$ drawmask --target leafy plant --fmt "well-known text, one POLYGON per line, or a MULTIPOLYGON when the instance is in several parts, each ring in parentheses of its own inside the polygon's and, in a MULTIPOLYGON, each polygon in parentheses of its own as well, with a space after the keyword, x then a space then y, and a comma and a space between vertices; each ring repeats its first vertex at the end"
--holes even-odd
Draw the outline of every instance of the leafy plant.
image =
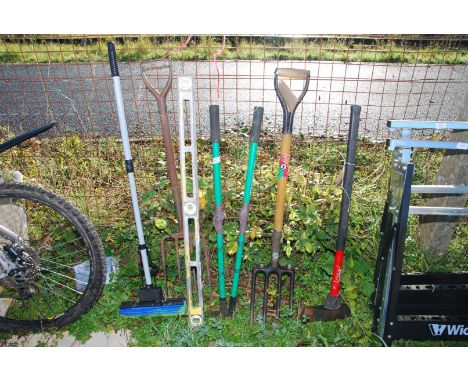
MULTIPOLYGON (((93 309, 67 328, 79 341, 86 341, 94 331, 114 331, 124 329, 131 334, 131 346, 381 346, 380 340, 371 333, 372 313, 369 304, 373 288, 373 272, 379 239, 379 225, 386 194, 390 160, 390 154, 380 146, 363 142, 359 145, 342 282, 342 296, 352 309, 352 316, 338 322, 303 324, 298 316, 298 308, 303 305, 322 304, 329 291, 342 190, 335 182, 342 168, 341 158, 346 152, 346 143, 304 139, 295 144, 288 187, 287 208, 282 245, 282 261, 297 268, 294 310, 283 309, 280 321, 248 325, 250 271, 253 265, 270 262, 277 169, 278 143, 262 138, 258 154, 241 279, 237 314, 232 320, 224 320, 210 316, 209 311, 217 307, 216 239, 212 223, 213 213, 213 194, 210 145, 206 140, 198 140, 201 225, 211 256, 212 289, 205 288, 206 325, 200 329, 191 331, 185 317, 128 318, 118 315, 118 306, 123 301, 136 298, 135 292, 141 284, 137 254, 137 237, 131 209, 127 181, 122 162, 120 143, 112 138, 85 140, 73 137, 28 142, 8 156, 0 156, 0 168, 5 169, 20 169, 27 182, 37 182, 63 195, 80 206, 98 229, 108 256, 117 256, 120 260, 120 270, 93 309)), ((134 156, 144 229, 154 264, 160 265, 160 241, 164 236, 179 231, 169 183, 162 158, 163 148, 160 138, 139 142, 134 156)), ((239 226, 237 216, 242 200, 247 144, 241 132, 224 135, 222 145, 224 205, 227 217, 224 227, 226 254, 225 270, 229 290, 239 226)), ((445 264, 429 259, 417 245, 415 238, 416 222, 411 222, 407 245, 407 260, 405 267, 410 270, 443 269, 466 269, 466 224, 460 224, 451 246, 452 255, 445 264)), ((435 172, 442 153, 431 153, 431 161, 422 150, 416 157, 418 183, 429 183, 435 172)), ((184 294, 184 284, 178 278, 175 251, 171 248, 168 258, 170 293, 184 294)), ((416 345, 416 342, 398 341, 402 345, 416 345)), ((429 344, 442 345, 441 341, 429 344)), ((9 335, 1 335, 3 341, 9 335)))

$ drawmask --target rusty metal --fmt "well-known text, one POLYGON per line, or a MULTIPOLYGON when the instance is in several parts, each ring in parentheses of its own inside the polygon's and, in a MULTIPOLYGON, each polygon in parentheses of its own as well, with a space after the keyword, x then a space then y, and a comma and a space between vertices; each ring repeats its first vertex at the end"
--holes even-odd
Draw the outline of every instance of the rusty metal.
POLYGON ((143 62, 140 64, 143 81, 146 87, 153 95, 156 99, 158 106, 161 124, 161 132, 163 140, 167 166, 167 174, 170 181, 176 212, 177 219, 180 233, 183 230, 182 217, 182 206, 179 186, 177 176, 177 170, 175 162, 175 158, 172 139, 169 124, 166 101, 167 95, 171 88, 172 82, 172 66, 170 61, 162 61, 153 63, 143 62), (163 69, 169 69, 168 78, 166 83, 162 89, 157 89, 150 81, 147 75, 149 71, 160 70, 163 69))
MULTIPOLYGON (((267 114, 275 114, 264 126, 270 133, 276 131, 274 122, 280 122, 280 113, 271 83, 270 66, 278 60, 296 68, 311 69, 310 97, 299 108, 296 117, 300 125, 299 132, 309 137, 335 138, 346 136, 347 105, 359 103, 363 107, 362 136, 383 141, 389 136, 383 127, 388 119, 421 119, 450 120, 456 118, 456 108, 450 107, 457 92, 466 85, 466 65, 448 65, 444 63, 432 63, 439 57, 450 54, 462 57, 467 54, 467 37, 462 35, 344 35, 228 36, 224 55, 217 58, 220 71, 220 98, 216 93, 217 76, 212 55, 221 47, 221 36, 203 36, 194 36, 190 45, 171 57, 173 65, 177 65, 177 73, 195 73, 198 107, 197 125, 201 127, 200 135, 208 136, 205 105, 219 103, 227 106, 221 109, 220 118, 224 129, 234 128, 239 121, 248 125, 251 121, 244 121, 241 116, 244 108, 250 111, 250 106, 261 100, 267 114), (398 54, 413 57, 411 64, 397 58, 398 54), (293 59, 288 58, 286 53, 294 51, 293 59), (188 50, 190 54, 186 60, 182 54, 188 50)), ((92 137, 113 134, 115 123, 109 116, 113 100, 105 95, 102 49, 96 43, 113 39, 118 42, 116 49, 126 54, 128 62, 135 56, 153 59, 163 57, 167 51, 161 49, 161 43, 170 51, 180 46, 187 36, 129 35, 48 35, 32 36, 2 35, 0 39, 0 49, 3 63, 14 63, 18 65, 2 65, 0 76, 2 114, 0 118, 0 125, 23 126, 38 123, 48 118, 59 119, 62 125, 84 137, 92 137)), ((150 136, 154 131, 151 122, 156 112, 152 100, 140 91, 145 86, 137 70, 127 70, 121 81, 126 86, 130 135, 150 136)), ((168 97, 169 126, 175 127, 175 98, 168 97)), ((140 65, 127 62, 126 66, 140 65)))
MULTIPOLYGON (((172 252, 168 249, 168 245, 172 243, 174 244, 174 250, 176 258, 177 269, 178 275, 178 280, 182 280, 181 255, 181 250, 184 246, 179 246, 180 239, 183 243, 184 238, 183 231, 178 233, 164 236, 160 242, 160 250, 163 272, 165 284, 165 289, 166 295, 170 295, 168 293, 167 259, 168 253, 172 252)), ((206 275, 206 279, 208 284, 210 297, 212 293, 211 288, 211 279, 210 272, 211 256, 209 251, 207 245, 205 238, 202 232, 200 232, 200 236, 201 246, 203 252, 203 256, 205 261, 205 266, 207 270, 206 275)), ((193 246, 193 235, 191 235, 190 240, 190 245, 193 246)))
MULTIPOLYGON (((156 61, 154 62, 141 62, 140 66, 143 81, 146 87, 156 99, 161 123, 161 133, 163 141, 167 167, 167 174, 170 181, 175 208, 179 232, 174 234, 165 235, 160 242, 160 252, 165 283, 166 295, 168 295, 168 271, 166 258, 169 252, 168 246, 172 241, 175 250, 178 276, 179 282, 182 276, 181 269, 179 240, 184 240, 183 229, 183 219, 181 194, 177 177, 177 171, 174 151, 168 116, 166 99, 172 85, 173 73, 171 61, 156 61), (161 75, 161 71, 168 68, 167 78, 163 87, 159 90, 152 82, 159 82, 161 75)), ((209 269, 210 257, 203 234, 201 234, 202 247, 207 269, 209 269)), ((209 272, 207 272, 207 280, 211 291, 211 278, 209 272)), ((194 240, 190 240, 192 245, 194 240)))

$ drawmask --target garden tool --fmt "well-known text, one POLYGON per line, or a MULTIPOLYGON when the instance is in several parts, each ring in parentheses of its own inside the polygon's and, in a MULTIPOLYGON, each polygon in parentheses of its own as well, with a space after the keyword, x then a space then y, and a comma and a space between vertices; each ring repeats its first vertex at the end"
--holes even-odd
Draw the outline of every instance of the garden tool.
POLYGON ((141 271, 144 278, 144 286, 139 288, 139 301, 130 301, 122 303, 120 307, 120 314, 130 316, 171 315, 180 315, 185 313, 186 305, 184 298, 170 299, 165 299, 161 287, 152 284, 151 272, 149 262, 150 257, 149 250, 146 244, 142 224, 136 187, 134 169, 128 134, 119 73, 116 56, 115 46, 112 42, 108 42, 108 48, 109 60, 114 88, 118 117, 123 146, 125 162, 125 166, 130 186, 132 204, 139 245, 138 250, 140 254, 141 271))
POLYGON ((236 307, 239 280, 245 241, 245 235, 247 227, 250 202, 255 164, 263 116, 263 107, 256 107, 254 110, 252 128, 250 134, 250 143, 246 179, 244 189, 243 204, 239 214, 239 227, 238 244, 235 261, 234 274, 229 303, 228 313, 229 317, 233 315, 236 307))
POLYGON ((209 105, 210 123, 210 138, 212 146, 212 159, 213 171, 214 193, 214 210, 213 223, 216 231, 217 251, 218 273, 218 284, 220 304, 220 316, 225 317, 227 314, 225 278, 224 255, 223 222, 225 218, 225 215, 223 207, 222 194, 221 169, 220 144, 219 108, 219 105, 209 105))
POLYGON ((263 301, 262 316, 265 323, 268 307, 268 292, 269 280, 271 276, 275 276, 277 283, 276 287, 275 316, 277 320, 280 314, 281 300, 281 295, 283 284, 283 277, 289 277, 290 281, 289 286, 289 305, 292 309, 294 290, 295 276, 294 269, 289 265, 285 267, 281 266, 279 262, 286 192, 287 178, 289 170, 289 163, 294 113, 307 92, 310 78, 310 73, 308 70, 284 68, 277 68, 275 72, 274 81, 275 90, 283 110, 283 128, 280 149, 280 155, 277 186, 276 203, 274 219, 274 227, 272 237, 272 254, 271 263, 266 266, 262 265, 254 267, 252 272, 251 289, 250 316, 250 323, 252 324, 254 320, 254 315, 257 275, 264 274, 263 301), (303 81, 303 88, 298 98, 284 81, 280 78, 303 81))
MULTIPOLYGON (((163 140, 167 166, 167 173, 171 186, 175 207, 177 220, 179 229, 178 233, 167 235, 163 237, 160 243, 160 248, 163 271, 165 283, 166 294, 168 293, 167 272, 167 266, 166 261, 169 250, 170 243, 173 242, 176 255, 177 266, 179 281, 181 278, 180 253, 179 248, 179 240, 183 239, 182 205, 180 193, 172 139, 169 124, 166 100, 167 96, 172 84, 172 66, 170 61, 157 61, 155 62, 142 62, 140 65, 143 81, 146 87, 156 99, 160 116, 162 136, 163 140), (167 80, 162 89, 158 89, 154 83, 167 75, 167 80)), ((204 238, 202 237, 203 248, 206 262, 209 264, 209 255, 206 247, 204 238)), ((210 277, 208 273, 208 283, 211 285, 210 277)))
MULTIPOLYGON (((178 77, 178 103, 179 125, 180 168, 181 186, 181 196, 182 202, 184 251, 187 294, 187 311, 190 325, 194 327, 203 325, 203 307, 202 270, 200 256, 200 238, 199 215, 198 180, 197 157, 197 147, 195 121, 193 77, 178 77), (188 124, 189 135, 187 140, 185 135, 186 119, 185 121, 186 105, 188 110, 189 119, 188 124), (196 290, 192 285, 192 273, 196 280, 196 290), (191 233, 195 247, 195 251, 192 250, 191 239, 191 233), (190 156, 189 166, 187 166, 187 157, 190 156), (187 181, 191 179, 191 188, 187 181)), ((209 267, 207 271, 209 274, 209 267)))
POLYGON ((343 319, 350 315, 350 309, 347 304, 342 302, 339 295, 341 286, 340 284, 344 254, 345 254, 345 242, 346 238, 353 182, 358 135, 361 106, 352 105, 351 109, 350 124, 347 147, 347 156, 344 170, 343 189, 336 247, 333 271, 330 292, 328 297, 323 305, 304 307, 300 315, 305 322, 310 321, 330 321, 343 319))
POLYGON ((261 127, 263 116, 263 107, 254 108, 253 123, 250 135, 250 144, 246 178, 244 189, 243 205, 239 213, 239 229, 238 244, 235 262, 234 275, 228 312, 226 308, 226 296, 224 272, 223 223, 225 216, 223 209, 222 202, 220 152, 219 145, 220 139, 219 116, 219 105, 211 105, 209 109, 210 111, 210 119, 212 150, 213 154, 213 170, 215 202, 214 224, 217 235, 218 281, 219 285, 220 303, 220 312, 221 316, 232 316, 235 310, 237 299, 238 286, 239 282, 248 218, 254 172, 261 127))

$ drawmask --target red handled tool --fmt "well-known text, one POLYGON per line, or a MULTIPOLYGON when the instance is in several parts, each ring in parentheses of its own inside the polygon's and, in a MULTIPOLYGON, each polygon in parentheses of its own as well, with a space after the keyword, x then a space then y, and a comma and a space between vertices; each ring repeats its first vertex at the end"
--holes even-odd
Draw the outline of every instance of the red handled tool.
POLYGON ((343 190, 336 248, 332 279, 330 291, 324 305, 304 307, 301 313, 301 317, 306 321, 331 321, 345 318, 351 314, 349 307, 339 298, 341 285, 340 285, 343 262, 345 251, 345 244, 347 232, 349 213, 354 173, 359 124, 361 107, 353 104, 351 108, 350 126, 348 138, 346 163, 345 165, 343 183, 343 190))

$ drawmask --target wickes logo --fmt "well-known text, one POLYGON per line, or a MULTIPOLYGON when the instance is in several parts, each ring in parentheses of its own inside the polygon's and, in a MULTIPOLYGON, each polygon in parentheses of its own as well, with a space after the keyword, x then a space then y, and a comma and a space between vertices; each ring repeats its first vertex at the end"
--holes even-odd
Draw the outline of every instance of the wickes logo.
POLYGON ((429 324, 429 328, 433 336, 441 336, 446 332, 447 335, 456 336, 468 336, 468 328, 463 325, 447 325, 433 324, 429 324))

